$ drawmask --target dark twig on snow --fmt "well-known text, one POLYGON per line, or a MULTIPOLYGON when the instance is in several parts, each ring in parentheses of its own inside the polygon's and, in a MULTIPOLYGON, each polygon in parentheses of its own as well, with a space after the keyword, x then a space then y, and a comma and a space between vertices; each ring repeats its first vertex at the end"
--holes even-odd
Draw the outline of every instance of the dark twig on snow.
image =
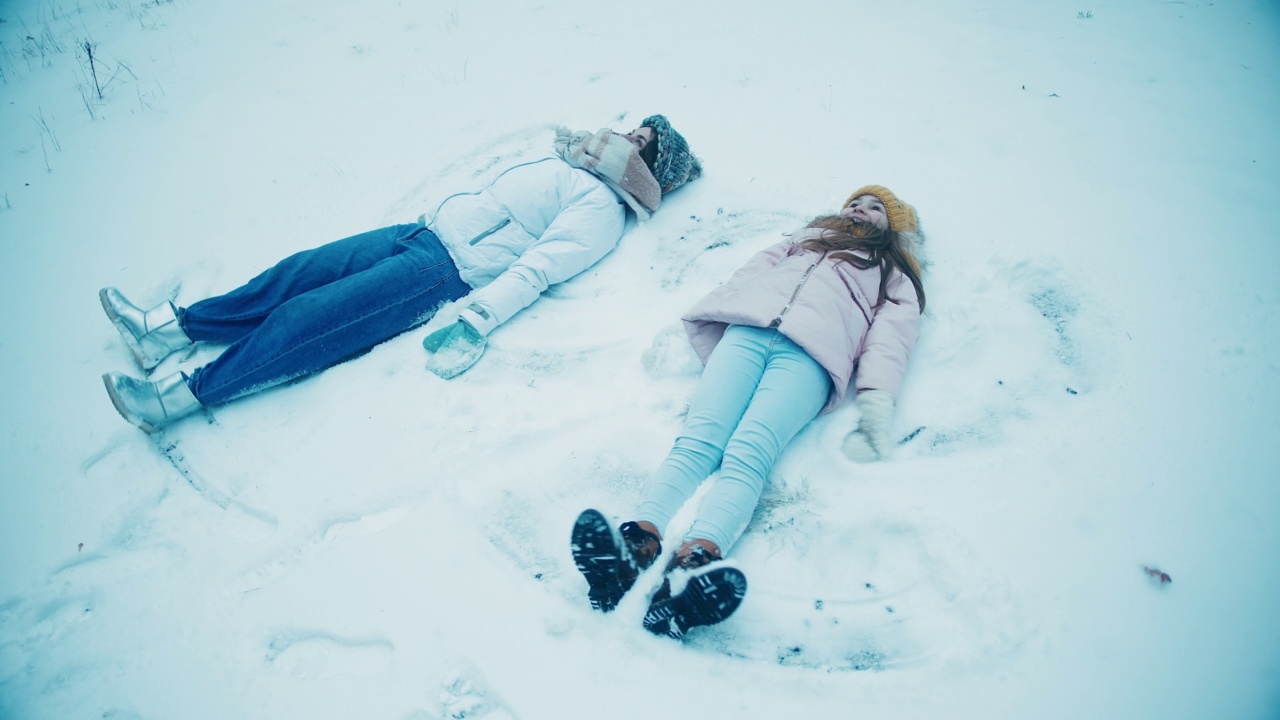
POLYGON ((87 61, 90 69, 98 99, 103 100, 102 90, 97 77, 95 64, 94 51, 96 48, 96 43, 86 40, 81 44, 87 55, 87 61))

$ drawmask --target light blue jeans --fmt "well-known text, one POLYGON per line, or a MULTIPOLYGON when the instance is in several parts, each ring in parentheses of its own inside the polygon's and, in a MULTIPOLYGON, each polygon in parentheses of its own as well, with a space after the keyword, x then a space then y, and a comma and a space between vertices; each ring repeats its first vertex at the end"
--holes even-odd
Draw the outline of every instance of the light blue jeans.
POLYGON ((710 356, 692 400, 683 431, 648 486, 633 519, 652 523, 663 532, 674 515, 718 465, 721 476, 703 499, 685 540, 702 539, 713 541, 724 556, 749 524, 771 469, 787 444, 819 413, 829 397, 832 382, 826 370, 806 352, 775 329, 731 325, 710 356))

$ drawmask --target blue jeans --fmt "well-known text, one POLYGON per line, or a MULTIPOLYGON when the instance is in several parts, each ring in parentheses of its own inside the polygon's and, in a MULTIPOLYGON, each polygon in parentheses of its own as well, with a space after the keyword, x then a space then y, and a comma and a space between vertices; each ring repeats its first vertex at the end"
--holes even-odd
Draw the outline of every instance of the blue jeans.
POLYGON ((633 519, 652 523, 661 531, 701 484, 719 465, 721 477, 705 496, 685 540, 702 539, 713 541, 725 555, 749 524, 770 471, 783 449, 820 411, 829 397, 831 382, 828 372, 802 349, 775 329, 731 326, 712 353, 691 402, 684 429, 647 488, 633 519))
POLYGON ((217 359, 193 371, 188 382, 194 395, 203 405, 216 405, 329 368, 429 320, 444 303, 461 298, 471 291, 438 238, 420 225, 398 225, 360 234, 292 255, 235 290, 179 309, 180 324, 191 340, 230 344, 217 359))

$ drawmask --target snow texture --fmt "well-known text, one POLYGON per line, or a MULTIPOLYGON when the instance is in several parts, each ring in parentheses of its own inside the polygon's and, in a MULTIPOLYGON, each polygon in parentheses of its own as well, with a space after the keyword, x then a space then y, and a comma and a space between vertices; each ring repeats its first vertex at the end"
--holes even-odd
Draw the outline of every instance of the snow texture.
MULTIPOLYGON (((0 4, 0 361, 0 458, 0 718, 958 718, 1272 718, 1280 716, 1280 443, 1280 241, 1280 8, 1273 2, 798 2, 494 3, 292 0, 246 6, 190 0, 15 0, 0 4), (498 328, 478 365, 448 382, 426 371, 422 338, 457 315, 449 305, 432 322, 325 373, 199 414, 151 438, 119 419, 98 380, 102 371, 138 372, 94 294, 112 284, 140 304, 187 303, 233 288, 290 253, 378 226, 413 221, 431 199, 549 146, 554 125, 623 130, 660 111, 704 160, 705 176, 672 195, 607 258, 498 328), (870 182, 887 185, 918 208, 930 245, 924 330, 893 419, 891 461, 854 465, 839 450, 858 416, 852 401, 810 425, 785 453, 732 560, 751 581, 739 613, 678 643, 643 631, 641 591, 608 616, 592 613, 567 545, 574 516, 588 506, 624 521, 675 435, 701 369, 676 325, 680 314, 754 253, 870 182)), ((157 376, 207 363, 216 346, 166 359, 157 376)))

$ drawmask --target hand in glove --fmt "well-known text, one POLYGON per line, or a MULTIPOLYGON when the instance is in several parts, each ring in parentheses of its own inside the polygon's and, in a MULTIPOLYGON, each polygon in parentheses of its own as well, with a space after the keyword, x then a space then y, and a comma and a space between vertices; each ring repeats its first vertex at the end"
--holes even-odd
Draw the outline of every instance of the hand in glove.
POLYGON ((461 374, 475 364, 484 352, 487 341, 474 327, 461 318, 453 324, 435 331, 426 336, 422 342, 429 355, 426 365, 428 370, 444 379, 449 379, 461 374))
POLYGON ((889 436, 890 422, 894 408, 894 397, 888 393, 880 390, 867 390, 858 394, 855 402, 861 414, 858 427, 847 436, 842 447, 844 454, 851 460, 857 462, 867 462, 886 459, 892 449, 892 442, 889 436))

